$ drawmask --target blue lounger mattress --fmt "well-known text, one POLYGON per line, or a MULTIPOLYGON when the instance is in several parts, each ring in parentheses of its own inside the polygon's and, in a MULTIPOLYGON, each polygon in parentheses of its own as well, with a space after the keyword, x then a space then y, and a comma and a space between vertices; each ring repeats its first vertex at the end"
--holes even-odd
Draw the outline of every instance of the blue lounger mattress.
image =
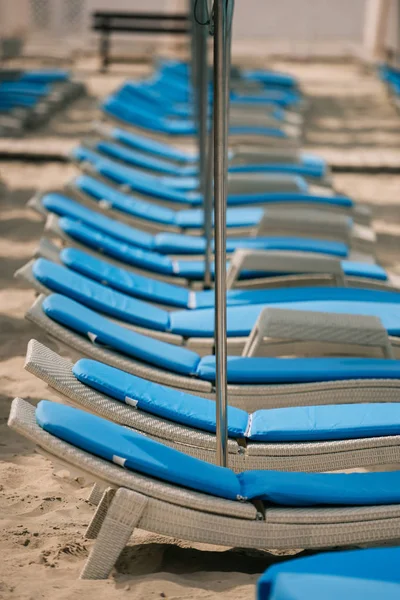
MULTIPOLYGON (((204 225, 204 213, 202 209, 183 209, 178 211, 136 198, 130 194, 126 194, 88 175, 81 175, 68 185, 89 196, 91 200, 99 203, 103 207, 111 208, 137 219, 141 219, 155 224, 183 229, 202 229, 204 225)), ((268 217, 268 208, 254 207, 239 208, 228 208, 226 214, 227 228, 257 228, 264 216, 268 217)), ((346 217, 349 231, 353 225, 352 217, 346 217)))
MULTIPOLYGON (((187 167, 189 169, 184 175, 193 175, 197 172, 198 154, 154 140, 146 136, 119 128, 113 127, 108 132, 108 136, 112 139, 136 151, 140 151, 140 155, 147 154, 157 159, 167 160, 167 164, 178 163, 177 168, 187 167)), ((318 172, 320 177, 324 177, 327 169, 326 161, 318 156, 301 152, 299 155, 299 163, 304 166, 312 169, 316 177, 318 172)), ((228 167, 231 172, 246 172, 247 168, 251 173, 253 169, 264 165, 254 165, 232 164, 228 167)), ((228 155, 230 161, 234 160, 235 154, 231 150, 228 155)))
MULTIPOLYGON (((94 144, 95 151, 106 158, 124 162, 128 166, 144 169, 154 173, 179 178, 198 177, 198 168, 196 165, 190 166, 181 166, 143 153, 129 148, 113 141, 100 140, 94 144)), ((325 167, 315 162, 295 163, 282 163, 266 162, 258 164, 242 164, 232 165, 227 168, 230 173, 283 173, 291 175, 299 175, 306 178, 322 179, 325 175, 325 167)), ((178 189, 183 189, 187 186, 182 182, 176 181, 174 187, 178 189)), ((198 189, 198 180, 194 180, 187 189, 198 189)))
MULTIPOLYGON (((176 346, 135 332, 111 321, 77 302, 59 294, 52 294, 43 300, 42 309, 47 317, 95 343, 161 369, 188 376, 192 376, 209 381, 215 382, 215 356, 201 357, 197 353, 180 346, 176 346)), ((356 379, 400 379, 400 361, 362 358, 298 358, 228 357, 227 371, 229 383, 299 383, 356 379)))
MULTIPOLYGON (((250 414, 240 408, 228 407, 228 434, 230 438, 243 438, 255 442, 303 442, 354 439, 381 436, 400 435, 400 403, 369 403, 367 404, 349 404, 321 406, 310 406, 260 410, 250 414)), ((73 374, 80 382, 118 401, 155 416, 199 430, 216 433, 215 401, 199 397, 154 383, 99 362, 88 359, 82 359, 73 365, 73 374)))
POLYGON ((400 597, 400 571, 398 567, 400 556, 400 547, 380 548, 325 553, 301 558, 296 558, 268 568, 258 581, 257 590, 257 600, 335 600, 339 598, 357 600, 395 600, 400 597))
MULTIPOLYGON (((131 190, 157 200, 164 200, 174 204, 178 207, 200 207, 202 203, 202 195, 196 191, 198 184, 197 178, 179 178, 157 177, 146 174, 132 167, 123 165, 86 148, 81 148, 73 150, 72 157, 76 160, 89 162, 98 174, 119 185, 127 185, 131 190)), ((340 207, 344 209, 350 209, 355 205, 349 197, 337 195, 333 196, 325 195, 311 194, 307 183, 302 177, 292 175, 293 180, 297 185, 298 191, 292 192, 270 192, 250 194, 229 194, 227 200, 228 206, 245 206, 281 203, 294 203, 340 207)))
POLYGON ((236 474, 228 468, 220 467, 189 456, 124 427, 74 408, 42 400, 36 410, 36 420, 39 426, 49 433, 85 451, 125 468, 181 487, 232 500, 260 500, 268 504, 287 506, 359 506, 396 504, 400 502, 400 471, 367 473, 333 474, 290 473, 275 471, 248 471, 236 474))
MULTIPOLYGON (((212 336, 214 326, 213 309, 204 309, 188 311, 168 311, 105 286, 73 271, 45 259, 37 259, 32 266, 32 272, 37 281, 52 291, 68 296, 93 309, 123 321, 145 328, 193 337, 212 336)), ((391 335, 398 335, 400 330, 400 294, 393 292, 366 290, 355 288, 320 288, 304 288, 274 289, 262 291, 265 297, 264 304, 229 306, 227 316, 228 320, 227 331, 228 336, 248 335, 262 309, 268 306, 276 306, 280 308, 288 308, 292 304, 295 309, 315 310, 325 312, 340 312, 348 314, 365 314, 378 317, 391 335)))
MULTIPOLYGON (((159 304, 188 309, 210 308, 214 306, 214 290, 194 292, 175 285, 155 280, 123 270, 77 249, 67 248, 60 251, 60 259, 68 270, 45 259, 37 259, 32 268, 34 275, 39 282, 50 289, 61 292, 61 287, 79 292, 80 288, 94 298, 108 287, 125 295, 159 304), (95 282, 101 283, 100 288, 95 282)), ((400 294, 392 291, 371 290, 362 288, 308 286, 310 287, 298 287, 245 290, 227 290, 227 306, 241 306, 245 305, 311 301, 329 301, 396 303, 400 301, 400 294)))
MULTIPOLYGON (((45 209, 60 216, 60 228, 70 236, 79 235, 82 241, 90 240, 91 236, 101 233, 105 241, 109 239, 113 242, 120 242, 128 244, 134 248, 139 248, 161 254, 182 255, 191 255, 204 254, 206 243, 204 237, 172 233, 161 233, 154 235, 142 231, 98 213, 81 205, 77 202, 67 197, 57 193, 51 193, 43 196, 42 203, 45 209)), ((255 249, 263 249, 308 252, 346 258, 350 252, 348 246, 342 242, 292 237, 272 236, 254 238, 250 237, 238 238, 228 238, 226 249, 229 254, 240 248, 255 249)))

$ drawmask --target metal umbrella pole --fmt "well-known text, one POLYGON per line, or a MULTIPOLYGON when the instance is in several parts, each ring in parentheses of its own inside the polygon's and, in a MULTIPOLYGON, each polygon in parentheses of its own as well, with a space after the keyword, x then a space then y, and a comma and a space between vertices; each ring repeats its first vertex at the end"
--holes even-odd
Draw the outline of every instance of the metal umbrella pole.
POLYGON ((208 123, 208 110, 209 106, 208 99, 209 90, 208 67, 208 58, 207 45, 209 12, 208 14, 207 0, 196 0, 194 7, 194 46, 195 55, 194 59, 195 69, 195 107, 198 135, 199 165, 199 189, 203 199, 203 209, 204 213, 203 226, 206 245, 205 252, 204 288, 211 288, 211 274, 212 222, 212 188, 210 184, 211 173, 208 168, 207 155, 208 123))
POLYGON ((214 0, 214 67, 213 71, 214 103, 213 123, 214 135, 214 211, 215 233, 215 331, 216 353, 216 419, 217 463, 223 466, 227 465, 227 342, 226 319, 226 225, 228 144, 229 72, 230 37, 228 11, 231 12, 233 4, 228 0, 214 0))

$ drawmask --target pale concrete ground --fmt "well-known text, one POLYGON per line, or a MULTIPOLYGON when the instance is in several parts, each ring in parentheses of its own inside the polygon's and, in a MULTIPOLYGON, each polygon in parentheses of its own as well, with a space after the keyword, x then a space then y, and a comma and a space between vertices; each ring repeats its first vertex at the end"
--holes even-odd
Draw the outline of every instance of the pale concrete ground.
MULTIPOLYGON (((84 500, 84 493, 75 482, 55 479, 49 461, 34 453, 32 445, 9 430, 6 425, 11 400, 16 394, 35 402, 42 398, 57 399, 41 382, 22 370, 27 342, 33 337, 52 345, 35 327, 24 320, 24 314, 34 299, 33 292, 13 279, 13 272, 31 258, 42 230, 42 222, 25 208, 25 203, 38 187, 58 186, 73 175, 75 168, 66 164, 2 162, 0 170, 10 190, 0 201, 0 535, 0 598, 60 600, 71 599, 105 600, 109 598, 229 599, 242 600, 254 597, 254 584, 271 559, 267 554, 185 544, 139 531, 124 552, 111 578, 104 582, 80 582, 77 578, 91 545, 82 537, 93 510, 84 500)), ((383 151, 399 153, 400 117, 389 104, 380 83, 353 65, 297 65, 290 65, 291 71, 302 76, 305 88, 311 95, 311 122, 307 138, 312 148, 357 160, 360 150, 367 149, 371 156, 383 151)), ((400 176, 341 174, 334 177, 336 188, 375 208, 374 225, 378 233, 378 256, 381 263, 400 274, 400 176)), ((104 80, 98 74, 90 77, 93 94, 103 95, 118 83, 120 75, 104 80)), ((78 124, 73 139, 85 132, 87 112, 76 105, 70 109, 78 124)), ((68 126, 61 118, 58 126, 68 126)))

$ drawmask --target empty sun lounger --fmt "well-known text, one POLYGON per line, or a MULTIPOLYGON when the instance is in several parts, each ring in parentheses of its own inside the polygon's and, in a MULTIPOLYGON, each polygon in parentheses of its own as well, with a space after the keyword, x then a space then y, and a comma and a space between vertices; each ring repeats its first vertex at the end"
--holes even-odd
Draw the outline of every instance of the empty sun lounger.
MULTIPOLYGON (((237 472, 253 469, 268 469, 314 471, 329 471, 400 463, 400 403, 373 404, 350 404, 292 407, 256 411, 252 413, 232 407, 228 408, 228 461, 231 468, 237 472)), ((25 369, 45 381, 69 403, 136 430, 183 452, 210 462, 215 462, 216 450, 216 417, 215 402, 150 382, 96 361, 81 359, 74 364, 32 339, 28 346, 25 369)))
MULTIPOLYGON (((364 208, 360 209, 348 196, 336 195, 330 189, 319 186, 309 186, 302 177, 291 175, 267 174, 255 174, 252 178, 250 191, 248 180, 240 174, 232 173, 231 178, 230 190, 227 199, 228 206, 245 206, 266 205, 282 203, 299 207, 303 205, 350 213, 354 211, 364 213, 364 208)), ((132 191, 138 196, 170 208, 188 207, 195 208, 202 205, 202 195, 197 191, 198 183, 197 178, 189 177, 156 177, 105 157, 100 154, 86 148, 74 149, 71 157, 79 163, 84 171, 132 191)))
MULTIPOLYGON (((35 255, 64 265, 89 277, 123 291, 137 285, 141 288, 151 286, 153 281, 172 284, 166 297, 170 297, 171 293, 181 295, 177 287, 191 288, 204 278, 204 260, 174 260, 169 257, 128 247, 127 245, 104 243, 104 236, 96 235, 92 244, 82 243, 60 231, 61 239, 66 245, 62 250, 46 237, 41 240, 35 255), (132 279, 132 275, 141 277, 132 279)), ((398 277, 387 272, 379 265, 336 260, 325 256, 274 252, 253 253, 249 255, 241 250, 234 254, 228 266, 227 285, 230 294, 236 294, 241 287, 253 292, 263 289, 287 286, 293 287, 306 286, 346 286, 395 291, 400 289, 398 277)), ((192 294, 193 289, 188 289, 190 306, 203 307, 203 300, 198 305, 192 294)), ((51 234, 58 233, 59 229, 52 226, 51 234)), ((163 288, 158 291, 161 299, 164 292, 163 288)), ((201 297, 208 298, 209 294, 202 292, 201 297)))
MULTIPOLYGON (((304 168, 309 175, 313 174, 316 180, 329 184, 330 179, 328 166, 323 159, 315 155, 290 149, 268 148, 258 148, 254 146, 241 145, 231 145, 228 154, 230 172, 240 172, 244 173, 261 172, 270 164, 293 164, 304 168)), ((103 138, 115 141, 139 153, 142 160, 148 159, 163 162, 157 163, 162 173, 162 167, 167 168, 169 174, 178 174, 183 171, 170 172, 170 168, 164 165, 176 165, 175 169, 187 169, 185 175, 196 174, 198 167, 198 152, 185 150, 170 143, 157 141, 147 136, 131 132, 121 128, 108 126, 104 123, 95 123, 94 128, 96 133, 103 138)))
MULTIPOLYGON (((289 317, 300 311, 305 311, 304 340, 299 338, 301 322, 299 317, 292 336, 283 335, 291 354, 301 353, 304 346, 309 354, 318 352, 312 340, 322 345, 320 352, 324 352, 323 341, 317 333, 318 329, 325 330, 331 319, 331 314, 344 315, 341 320, 352 314, 352 322, 360 315, 377 318, 390 338, 393 350, 397 351, 400 328, 400 293, 370 290, 338 288, 312 288, 308 290, 301 288, 296 298, 296 289, 282 290, 267 290, 264 299, 258 298, 262 303, 233 306, 228 306, 227 321, 228 351, 232 354, 242 353, 249 343, 248 338, 256 328, 266 310, 275 307, 287 317, 286 330, 290 322, 284 310, 292 310, 289 317), (279 292, 288 292, 286 302, 283 294, 279 300, 279 292), (312 337, 307 341, 307 326, 312 337), (269 304, 268 295, 272 298, 269 304)), ((109 288, 86 277, 45 259, 39 259, 19 271, 19 275, 34 286, 41 293, 60 293, 81 303, 145 334, 188 347, 205 354, 212 352, 214 341, 214 308, 173 311, 168 311, 109 288)), ((285 342, 281 341, 278 347, 272 336, 273 325, 269 322, 269 335, 272 343, 262 350, 264 354, 285 352, 285 342)), ((354 345, 349 338, 347 346, 337 332, 341 354, 354 353, 354 345)), ((376 352, 371 348, 366 348, 360 352, 376 352)), ((275 336, 279 338, 279 332, 275 326, 275 336)), ((280 322, 285 326, 282 316, 280 322)))
MULTIPOLYGON (((169 232, 153 234, 133 228, 116 220, 85 207, 64 195, 56 193, 51 193, 44 195, 40 202, 45 210, 61 218, 53 223, 60 233, 64 232, 83 240, 90 239, 99 234, 111 243, 126 244, 132 248, 136 248, 165 255, 182 256, 204 255, 206 244, 204 237, 169 232)), ((373 255, 357 251, 341 241, 314 238, 272 235, 257 237, 228 237, 226 247, 227 253, 231 253, 238 249, 265 250, 277 250, 293 252, 305 252, 355 260, 374 262, 373 255)), ((374 252, 374 244, 369 244, 364 248, 374 252)))
MULTIPOLYGON (((27 314, 27 318, 58 340, 74 350, 148 380, 212 397, 216 365, 214 356, 202 356, 188 348, 149 337, 122 326, 70 299, 57 293, 46 297, 39 297, 27 314)), ((400 374, 400 361, 391 359, 346 357, 342 358, 269 358, 253 356, 247 357, 231 356, 228 360, 228 376, 230 404, 250 411, 266 407, 265 401, 275 406, 287 406, 286 393, 295 391, 296 403, 314 404, 309 397, 297 395, 298 389, 292 390, 292 384, 307 384, 302 390, 314 393, 321 399, 317 402, 327 404, 340 402, 339 390, 351 390, 353 401, 377 401, 377 390, 379 390, 379 400, 392 400, 397 397, 400 374)), ((330 335, 329 340, 339 342, 339 330, 344 343, 358 342, 361 353, 365 348, 378 347, 381 354, 387 349, 387 338, 378 323, 374 322, 369 328, 359 327, 360 318, 350 318, 342 323, 342 329, 335 324, 326 330, 330 335)), ((315 336, 303 335, 308 341, 321 339, 319 330, 315 336)), ((278 317, 279 336, 275 332, 272 337, 280 338, 282 327, 278 317)))
MULTIPOLYGON (((376 236, 370 227, 356 223, 351 217, 335 213, 303 208, 287 211, 284 207, 272 206, 264 209, 260 207, 246 208, 230 208, 227 212, 228 231, 231 236, 243 236, 260 237, 265 235, 274 236, 289 236, 330 240, 343 242, 357 251, 373 255, 376 236)), ((113 217, 122 222, 150 233, 168 232, 181 234, 186 233, 193 235, 202 234, 204 223, 204 214, 201 209, 175 210, 167 208, 135 198, 87 175, 81 175, 68 183, 67 189, 62 192, 52 192, 59 196, 68 197, 72 200, 77 199, 79 203, 90 209, 113 217)), ((43 200, 52 193, 36 194, 27 204, 44 217, 48 212, 43 200)))
POLYGON ((82 476, 89 482, 100 482, 106 490, 86 535, 97 539, 81 577, 90 579, 107 577, 120 553, 127 543, 136 527, 164 535, 199 542, 230 546, 278 549, 336 547, 342 545, 396 541, 400 534, 400 475, 398 471, 369 473, 333 474, 288 473, 277 471, 247 471, 237 475, 230 469, 215 466, 186 455, 114 423, 67 406, 42 401, 36 409, 21 399, 15 399, 12 405, 8 426, 33 442, 50 458, 82 476))
POLYGON ((257 600, 309 600, 320 598, 327 600, 336 600, 340 598, 358 600, 396 600, 400 594, 400 578, 398 564, 400 557, 400 548, 379 548, 325 553, 307 557, 297 558, 270 567, 260 578, 257 585, 257 600))

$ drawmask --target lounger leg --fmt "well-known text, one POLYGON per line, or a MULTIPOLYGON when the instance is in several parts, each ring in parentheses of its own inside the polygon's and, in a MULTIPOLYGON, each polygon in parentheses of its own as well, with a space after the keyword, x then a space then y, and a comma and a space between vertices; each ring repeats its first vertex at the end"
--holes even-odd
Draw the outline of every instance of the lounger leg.
MULTIPOLYGON (((108 577, 120 554, 132 535, 134 529, 139 521, 147 503, 146 497, 131 491, 124 488, 119 488, 115 493, 104 518, 96 541, 83 570, 80 577, 82 579, 104 579, 108 577)), ((104 512, 109 501, 106 497, 110 490, 107 490, 104 494, 101 502, 97 510, 104 512)))
POLYGON ((116 492, 116 488, 108 488, 105 490, 101 490, 98 488, 96 483, 92 491, 93 492, 96 487, 96 492, 100 494, 100 499, 97 503, 97 508, 93 517, 90 522, 86 531, 85 536, 88 539, 95 539, 97 538, 112 502, 114 498, 116 492))
POLYGON ((101 500, 104 493, 104 488, 98 484, 96 483, 95 483, 90 493, 88 500, 89 503, 98 506, 101 500))

